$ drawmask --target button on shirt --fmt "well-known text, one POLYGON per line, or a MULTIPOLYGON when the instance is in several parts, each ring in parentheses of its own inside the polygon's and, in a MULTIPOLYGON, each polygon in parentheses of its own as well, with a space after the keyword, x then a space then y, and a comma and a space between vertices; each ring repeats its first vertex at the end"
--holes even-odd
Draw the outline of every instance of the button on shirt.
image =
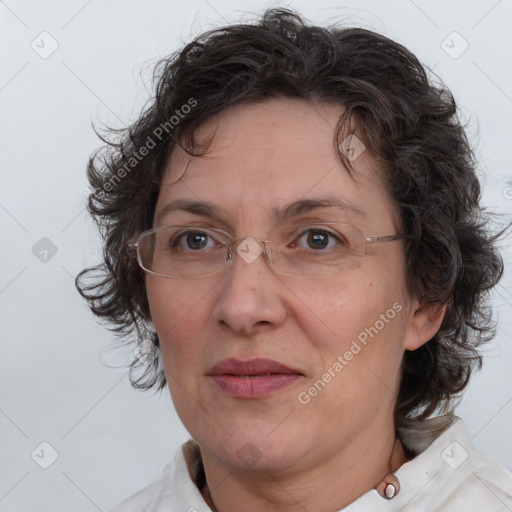
MULTIPOLYGON (((394 473, 400 482, 400 493, 390 501, 383 498, 374 490, 369 491, 344 508, 339 512, 512 512, 512 474, 503 467, 487 459, 476 452, 461 419, 458 420, 412 460, 404 464, 394 473)), ((172 465, 166 466, 161 479, 124 501, 110 512, 211 512, 196 484, 196 477, 201 468, 199 448, 192 439, 180 447, 172 465)))

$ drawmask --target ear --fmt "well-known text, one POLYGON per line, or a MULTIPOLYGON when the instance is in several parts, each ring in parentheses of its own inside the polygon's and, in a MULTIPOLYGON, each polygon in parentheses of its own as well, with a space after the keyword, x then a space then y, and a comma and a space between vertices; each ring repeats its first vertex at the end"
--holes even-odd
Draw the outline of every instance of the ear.
POLYGON ((413 301, 409 315, 408 324, 406 330, 403 343, 406 350, 416 350, 431 339, 440 329, 446 310, 446 305, 427 305, 421 304, 417 301, 413 301))

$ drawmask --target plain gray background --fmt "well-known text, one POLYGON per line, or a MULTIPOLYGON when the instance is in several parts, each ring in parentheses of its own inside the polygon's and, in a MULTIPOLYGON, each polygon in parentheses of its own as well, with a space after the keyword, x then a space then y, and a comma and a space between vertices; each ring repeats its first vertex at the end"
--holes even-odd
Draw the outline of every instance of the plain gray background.
MULTIPOLYGON (((160 397, 130 389, 124 366, 129 349, 115 349, 114 336, 97 323, 74 288, 73 278, 82 268, 99 260, 100 242, 84 210, 87 188, 84 169, 89 156, 100 144, 90 124, 122 126, 135 119, 150 93, 151 72, 155 62, 206 29, 240 20, 271 6, 291 6, 318 25, 339 22, 374 29, 408 46, 449 85, 457 100, 480 159, 485 206, 503 214, 503 222, 512 220, 512 78, 510 52, 512 45, 512 0, 448 1, 421 0, 284 2, 208 0, 167 1, 75 0, 69 1, 0 0, 1 65, 0 70, 0 222, 1 249, 0 294, 1 327, 0 362, 0 512, 105 511, 158 477, 187 435, 177 418, 167 392, 160 397)), ((485 349, 485 369, 474 377, 459 410, 478 449, 512 469, 512 346, 510 340, 512 304, 511 287, 511 250, 505 247, 506 273, 492 300, 500 322, 497 340, 485 349)))

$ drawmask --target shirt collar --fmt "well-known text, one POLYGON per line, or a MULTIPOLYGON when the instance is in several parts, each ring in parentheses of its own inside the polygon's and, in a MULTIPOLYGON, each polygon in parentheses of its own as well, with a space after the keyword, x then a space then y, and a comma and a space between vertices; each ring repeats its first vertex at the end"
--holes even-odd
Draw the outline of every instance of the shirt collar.
MULTIPOLYGON (((431 440, 429 446, 425 448, 427 436, 423 436, 419 442, 414 443, 409 439, 408 448, 416 452, 420 444, 423 451, 412 460, 402 465, 395 473, 400 482, 401 489, 399 494, 389 501, 381 497, 376 490, 372 489, 344 508, 342 512, 359 512, 370 510, 377 512, 390 512, 398 510, 414 510, 413 504, 426 492, 430 492, 432 486, 452 477, 453 468, 451 459, 469 454, 473 451, 472 443, 461 420, 455 417, 449 429, 431 440)), ((188 510, 196 512, 211 512, 199 489, 204 481, 204 472, 198 445, 191 439, 183 445, 177 453, 172 467, 167 466, 163 481, 167 483, 161 489, 157 507, 153 512, 166 512, 174 507, 178 510, 188 510)))

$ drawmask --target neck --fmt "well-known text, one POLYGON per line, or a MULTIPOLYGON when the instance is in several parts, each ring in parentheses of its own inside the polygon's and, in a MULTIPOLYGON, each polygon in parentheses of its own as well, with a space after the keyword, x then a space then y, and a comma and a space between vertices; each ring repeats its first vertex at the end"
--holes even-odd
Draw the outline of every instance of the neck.
POLYGON ((282 512, 296 511, 298 506, 305 510, 314 510, 318 512, 332 512, 342 509, 366 492, 377 486, 385 475, 395 471, 409 458, 393 430, 385 436, 381 435, 368 439, 366 435, 360 440, 364 449, 355 450, 348 447, 335 456, 323 461, 321 465, 296 471, 285 470, 275 471, 240 471, 234 468, 224 467, 202 450, 206 481, 201 492, 207 504, 215 512, 238 512, 241 507, 247 512, 258 512, 269 509, 282 512), (382 442, 377 443, 375 438, 382 442))

